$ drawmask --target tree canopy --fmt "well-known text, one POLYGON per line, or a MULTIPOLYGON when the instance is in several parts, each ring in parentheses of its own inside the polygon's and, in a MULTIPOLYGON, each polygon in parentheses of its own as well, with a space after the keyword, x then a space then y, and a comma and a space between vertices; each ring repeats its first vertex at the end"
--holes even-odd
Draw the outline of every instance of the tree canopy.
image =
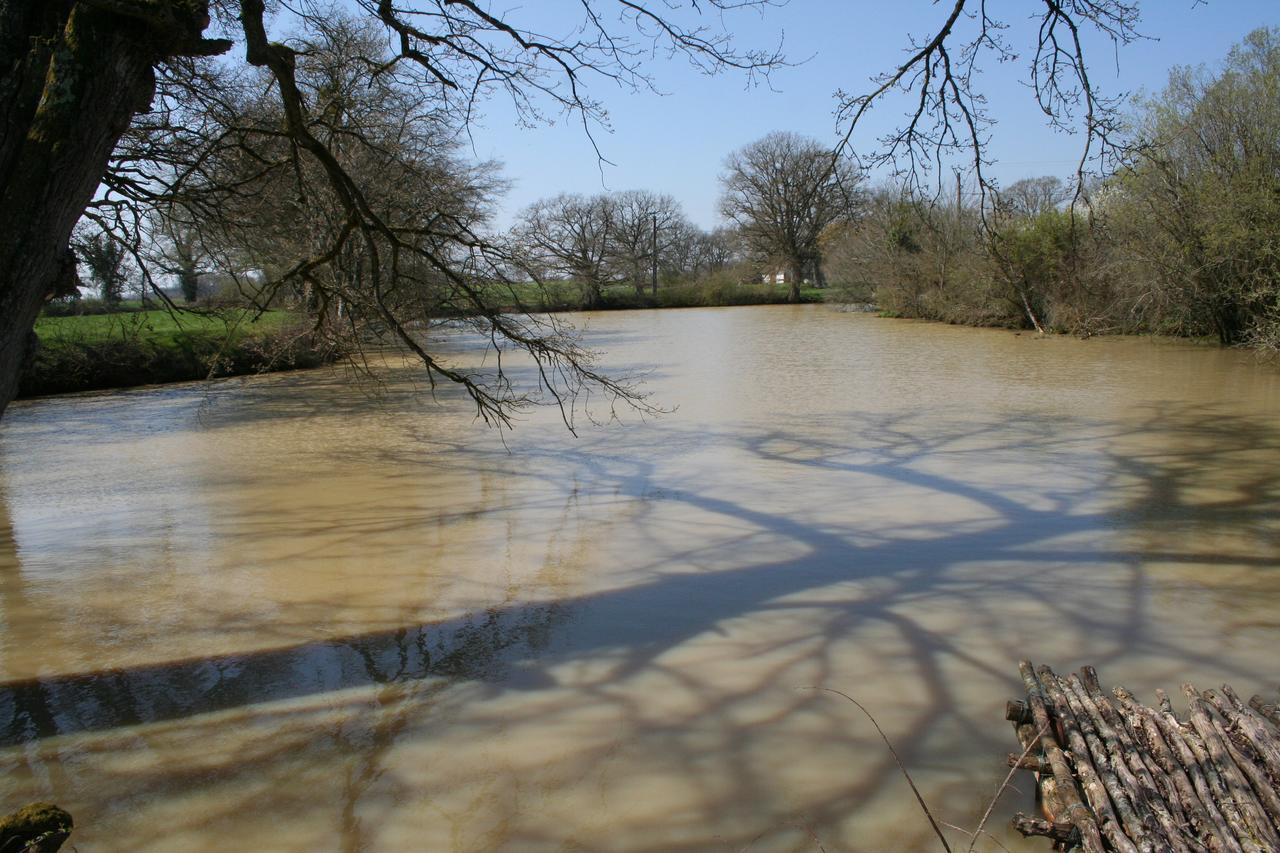
POLYGON ((721 215, 738 226, 745 242, 761 259, 784 267, 794 302, 798 300, 800 286, 807 272, 821 275, 819 238, 828 227, 853 214, 858 177, 848 164, 818 142, 793 133, 774 132, 729 155, 722 179, 721 215))

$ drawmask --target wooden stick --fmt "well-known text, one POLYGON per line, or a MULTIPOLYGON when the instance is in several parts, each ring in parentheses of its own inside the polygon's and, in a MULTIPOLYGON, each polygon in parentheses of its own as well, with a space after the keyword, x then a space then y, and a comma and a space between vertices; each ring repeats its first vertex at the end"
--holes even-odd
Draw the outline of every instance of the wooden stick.
POLYGON ((1259 695, 1255 695, 1249 699, 1249 706, 1261 715, 1277 726, 1280 726, 1280 712, 1275 704, 1266 703, 1263 697, 1259 695))
POLYGON ((1204 785, 1202 796, 1208 796, 1221 816, 1223 829, 1233 836, 1246 853, 1258 853, 1260 845, 1238 803, 1231 793, 1228 785, 1223 779, 1207 748, 1193 726, 1180 724, 1173 715, 1168 715, 1166 730, 1171 739, 1177 739, 1184 748, 1192 764, 1187 767, 1198 787, 1204 785))
POLYGON ((1136 775, 1126 761, 1126 747, 1122 741, 1120 732, 1105 719, 1095 701, 1088 694, 1080 679, 1073 675, 1065 681, 1069 701, 1073 698, 1080 708, 1075 712, 1088 738, 1091 731, 1105 749, 1107 759, 1116 778, 1127 793, 1144 833, 1161 849, 1190 850, 1182 838, 1183 833, 1175 823, 1156 784, 1144 766, 1136 775))
POLYGON ((1213 724, 1234 763, 1248 779, 1259 801, 1265 810, 1272 825, 1280 827, 1280 798, 1270 780, 1257 761, 1236 744, 1217 720, 1212 720, 1213 724))
POLYGON ((1212 765, 1217 771, 1223 791, 1224 811, 1229 812, 1234 808, 1245 822, 1250 831, 1250 836, 1266 849, 1273 851, 1280 850, 1280 833, 1277 833, 1265 809, 1257 799, 1251 786, 1234 761, 1214 728, 1208 712, 1209 706, 1191 684, 1183 684, 1182 688, 1190 706, 1192 724, 1202 739, 1212 765))
POLYGON ((1229 701, 1224 701, 1212 691, 1205 691, 1204 695, 1233 727, 1250 742, 1263 761, 1272 777, 1280 780, 1280 742, 1273 727, 1269 725, 1267 720, 1244 705, 1229 685, 1223 684, 1222 691, 1229 701))
POLYGON ((1029 724, 1033 722, 1033 717, 1029 707, 1026 702, 1019 700, 1011 700, 1006 703, 1005 719, 1017 725, 1025 724, 1029 724))
POLYGON ((1052 730, 1042 688, 1029 661, 1023 660, 1018 665, 1037 727, 1045 733, 1041 735, 1041 747, 1052 768, 1063 810, 1061 817, 1068 819, 1080 832, 1082 846, 1087 853, 1100 853, 1105 849, 1096 819, 1082 801, 1076 786, 1074 777, 1059 746, 1051 735, 1052 730))
POLYGON ((1154 758, 1174 785, 1179 795, 1180 803, 1199 831, 1199 835, 1211 849, 1225 853, 1242 853, 1242 848, 1233 835, 1223 830, 1225 822, 1208 792, 1207 785, 1200 774, 1188 773, 1188 766, 1195 766, 1194 758, 1179 736, 1166 737, 1166 726, 1161 715, 1140 703, 1123 687, 1117 687, 1112 691, 1130 716, 1131 724, 1144 732, 1154 758))
POLYGON ((1098 775, 1120 820, 1120 825, 1127 839, 1145 853, 1155 853, 1156 849, 1167 850, 1171 843, 1165 839, 1154 818, 1144 804, 1136 800, 1137 786, 1129 787, 1123 779, 1130 774, 1123 762, 1114 762, 1092 719, 1071 688, 1069 681, 1054 675, 1057 694, 1065 704, 1072 718, 1072 724, 1078 727, 1098 775))
POLYGON ((1082 668, 1078 684, 1083 687, 1091 713, 1098 713, 1107 727, 1115 734, 1121 756, 1148 795, 1151 805, 1169 838, 1203 847, 1196 837, 1190 818, 1182 806, 1177 786, 1141 742, 1146 738, 1140 723, 1131 724, 1127 715, 1120 712, 1103 692, 1094 669, 1087 666, 1082 668))
MULTIPOLYGON (((1099 770, 1094 764, 1089 746, 1081 731, 1077 720, 1059 685, 1056 675, 1045 665, 1037 669, 1041 685, 1055 706, 1067 740, 1076 772, 1088 802, 1098 820, 1102 834, 1114 849, 1126 853, 1139 853, 1139 848, 1126 833, 1126 826, 1113 807, 1108 793, 1119 791, 1114 779, 1104 780, 1104 775, 1110 775, 1106 769, 1099 770)), ((1121 808, 1131 812, 1127 798, 1121 808)))
POLYGON ((1009 753, 1006 760, 1007 765, 1012 768, 1027 770, 1040 774, 1052 774, 1051 768, 1047 761, 1040 757, 1028 755, 1025 756, 1013 753, 1009 753))
POLYGON ((1009 756, 1010 775, 1020 768, 1034 772, 1047 821, 1019 814, 1013 824, 1023 835, 1051 838, 1056 849, 1078 847, 1089 853, 1103 849, 1123 853, 1202 853, 1262 853, 1280 850, 1280 709, 1256 695, 1245 704, 1229 685, 1200 694, 1191 684, 1181 685, 1190 709, 1185 721, 1179 718, 1166 691, 1156 690, 1157 702, 1147 707, 1121 687, 1114 688, 1114 698, 1104 694, 1095 670, 1084 666, 1078 676, 1059 677, 1047 666, 1034 667, 1024 660, 1019 665, 1027 701, 1012 701, 1005 707, 1024 752, 1009 756))
MULTIPOLYGON (((1057 792, 1057 782, 1053 775, 1051 765, 1046 770, 1037 773, 1038 786, 1037 790, 1042 808, 1049 821, 1056 824, 1071 826, 1070 821, 1064 817, 1064 808, 1057 792)), ((1029 756, 1032 751, 1040 752, 1040 733, 1031 723, 1017 725, 1014 729, 1025 754, 1029 756)), ((1040 754, 1039 758, 1048 766, 1047 760, 1040 754)))
POLYGON ((1063 825, 1053 823, 1049 821, 1019 813, 1012 819, 1013 827, 1025 837, 1037 836, 1050 838, 1064 845, 1068 846, 1079 839, 1078 831, 1073 825, 1067 824, 1064 829, 1063 825))
MULTIPOLYGON (((1166 736, 1190 775, 1202 800, 1211 813, 1216 813, 1220 826, 1231 835, 1245 853, 1259 853, 1263 849, 1254 836, 1251 829, 1220 776, 1197 732, 1182 725, 1171 711, 1163 713, 1150 710, 1152 716, 1163 724, 1166 736)), ((1162 707, 1170 704, 1163 690, 1158 690, 1162 707)))

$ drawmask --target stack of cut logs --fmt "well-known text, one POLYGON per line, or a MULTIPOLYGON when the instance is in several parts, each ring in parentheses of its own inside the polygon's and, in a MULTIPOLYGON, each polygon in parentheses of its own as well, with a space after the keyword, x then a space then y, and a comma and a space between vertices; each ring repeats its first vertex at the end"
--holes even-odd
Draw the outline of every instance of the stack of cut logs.
POLYGON ((1182 687, 1189 704, 1187 719, 1179 719, 1164 691, 1157 691, 1158 707, 1147 707, 1121 686, 1105 695, 1093 667, 1063 678, 1044 665, 1037 670, 1025 660, 1019 665, 1027 699, 1008 703, 1006 716, 1014 724, 1023 753, 1009 755, 1009 765, 1033 771, 1038 781, 1038 799, 1045 817, 1015 816, 1013 825, 1022 835, 1049 837, 1058 849, 1080 847, 1087 851, 1227 851, 1234 853, 1280 850, 1280 715, 1276 706, 1255 695, 1246 705, 1228 685, 1201 693, 1188 683, 1182 687))

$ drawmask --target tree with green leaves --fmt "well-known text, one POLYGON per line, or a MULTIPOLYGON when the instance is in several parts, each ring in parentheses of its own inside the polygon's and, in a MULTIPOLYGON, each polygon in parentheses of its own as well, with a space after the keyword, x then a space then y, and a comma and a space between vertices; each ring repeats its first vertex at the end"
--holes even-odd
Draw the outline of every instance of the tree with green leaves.
POLYGON ((1213 333, 1223 344, 1254 343, 1280 349, 1280 28, 1256 30, 1231 52, 1219 73, 1187 68, 1174 69, 1163 92, 1142 102, 1133 159, 1117 178, 1106 211, 1147 290, 1141 297, 1155 303, 1171 328, 1191 333, 1213 333))

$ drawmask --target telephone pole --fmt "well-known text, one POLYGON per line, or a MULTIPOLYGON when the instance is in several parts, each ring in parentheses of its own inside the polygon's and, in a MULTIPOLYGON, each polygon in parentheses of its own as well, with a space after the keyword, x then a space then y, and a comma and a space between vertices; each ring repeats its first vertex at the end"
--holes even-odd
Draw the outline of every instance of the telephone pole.
POLYGON ((658 288, 658 217, 655 212, 652 217, 652 256, 651 279, 651 288, 652 294, 656 299, 658 288))

